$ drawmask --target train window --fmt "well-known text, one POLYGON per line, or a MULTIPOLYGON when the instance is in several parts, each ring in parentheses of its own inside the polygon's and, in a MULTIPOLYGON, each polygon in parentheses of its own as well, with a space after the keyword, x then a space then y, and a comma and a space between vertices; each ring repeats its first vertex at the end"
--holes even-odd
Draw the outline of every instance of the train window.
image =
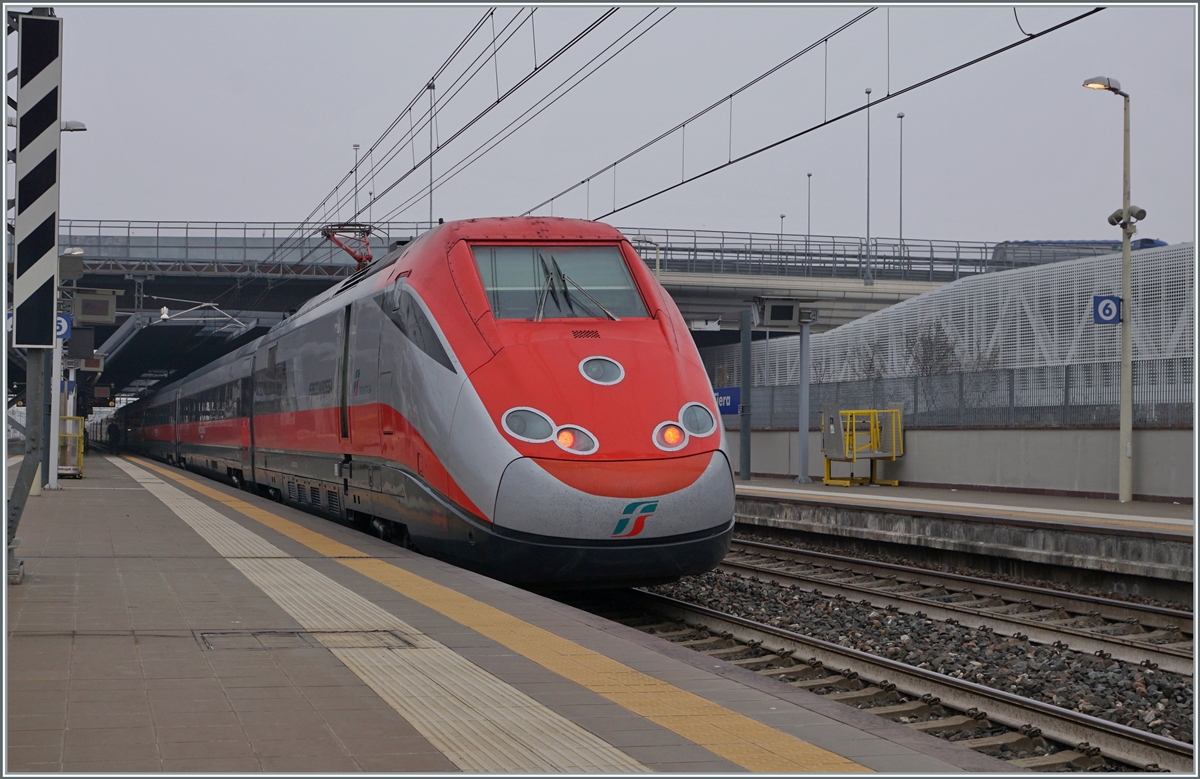
POLYGON ((440 364, 452 372, 456 371, 433 326, 412 294, 403 284, 398 284, 392 291, 385 295, 378 295, 374 298, 394 325, 415 345, 440 364))
POLYGON ((477 265, 495 318, 504 319, 643 317, 649 315, 618 246, 590 246, 574 247, 535 245, 531 246, 472 246, 477 265))

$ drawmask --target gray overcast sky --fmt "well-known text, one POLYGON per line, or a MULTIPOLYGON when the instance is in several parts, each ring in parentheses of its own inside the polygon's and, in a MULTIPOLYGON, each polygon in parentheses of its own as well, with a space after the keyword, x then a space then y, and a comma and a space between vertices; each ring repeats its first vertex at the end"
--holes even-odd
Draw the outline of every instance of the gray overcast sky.
MULTIPOLYGON (((298 221, 315 208, 353 164, 353 142, 370 147, 480 17, 486 7, 112 7, 55 5, 65 24, 63 118, 85 121, 89 131, 63 136, 62 215, 67 219, 298 221)), ((1195 234, 1196 16, 1194 6, 1108 8, 1108 10, 875 108, 871 113, 871 234, 895 237, 898 227, 900 123, 895 114, 904 110, 904 237, 974 240, 1118 238, 1104 220, 1121 198, 1121 100, 1080 86, 1085 76, 1110 75, 1132 94, 1133 200, 1150 212, 1139 236, 1185 242, 1195 234)), ((860 14, 866 7, 691 7, 682 7, 477 164, 434 192, 434 216, 449 219, 520 213, 613 161, 860 14)), ((732 124, 725 106, 687 129, 685 152, 678 134, 617 169, 615 202, 622 204, 715 164, 820 122, 863 102, 868 85, 875 100, 899 89, 1023 37, 1010 7, 880 7, 831 42, 817 49, 734 100, 732 124)), ((619 225, 777 231, 784 213, 789 234, 806 227, 806 176, 812 171, 812 232, 861 236, 866 230, 866 117, 859 114, 605 220, 619 225)), ((655 7, 626 6, 434 158, 440 174, 550 90, 655 7)), ((534 36, 526 24, 468 87, 438 113, 437 130, 442 141, 509 87, 532 69, 534 36)), ((543 7, 534 16, 539 63, 604 12, 606 6, 543 7)), ((1019 7, 1020 25, 1039 32, 1090 7, 1019 7)), ((429 174, 422 168, 371 209, 376 219, 426 186, 429 174)), ((380 191, 412 166, 413 152, 407 148, 363 190, 380 191)), ((611 173, 590 188, 592 217, 613 207, 611 173)), ((586 191, 582 189, 555 204, 555 215, 584 217, 586 191)), ((491 38, 490 24, 448 71, 458 73, 491 38)), ((427 219, 428 203, 423 199, 395 219, 427 219)), ((495 12, 497 30, 522 10, 506 5, 495 12)), ((429 149, 428 133, 417 133, 417 159, 429 149)))

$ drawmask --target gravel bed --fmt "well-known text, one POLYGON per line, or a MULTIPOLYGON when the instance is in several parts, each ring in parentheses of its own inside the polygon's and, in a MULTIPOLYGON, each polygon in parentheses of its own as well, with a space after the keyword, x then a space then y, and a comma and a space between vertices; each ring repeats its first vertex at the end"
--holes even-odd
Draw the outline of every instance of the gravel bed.
POLYGON ((936 621, 922 616, 881 611, 849 601, 768 582, 756 582, 716 571, 650 589, 660 594, 941 673, 1189 743, 1193 742, 1193 683, 1188 678, 1096 656, 996 635, 989 630, 936 621))
POLYGON ((1178 610, 1192 611, 1191 605, 1141 596, 1137 593, 1108 591, 1076 586, 1045 580, 1028 580, 1017 576, 965 567, 958 567, 936 563, 915 561, 896 556, 867 553, 859 550, 851 552, 843 548, 831 547, 779 535, 763 533, 736 531, 733 540, 745 540, 790 547, 798 550, 818 552, 858 558, 869 561, 906 565, 936 572, 949 573, 1017 584, 1022 584, 1065 592, 1178 610))

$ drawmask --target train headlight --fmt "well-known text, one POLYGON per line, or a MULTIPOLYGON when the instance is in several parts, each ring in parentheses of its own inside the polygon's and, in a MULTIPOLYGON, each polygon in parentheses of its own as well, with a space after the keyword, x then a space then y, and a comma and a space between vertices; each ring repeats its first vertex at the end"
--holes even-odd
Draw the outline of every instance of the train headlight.
POLYGON ((620 364, 610 358, 597 356, 584 359, 579 366, 580 371, 585 378, 594 383, 602 385, 613 385, 620 382, 624 378, 625 372, 620 364))
POLYGON ((674 422, 663 422, 654 430, 653 441, 658 448, 667 451, 675 451, 682 448, 687 444, 688 436, 684 429, 674 422))
POLYGON ((672 452, 684 448, 692 437, 705 437, 712 434, 716 429, 716 422, 710 410, 702 404, 693 402, 684 405, 679 412, 679 421, 669 421, 661 423, 655 428, 652 438, 656 447, 662 450, 672 452))
POLYGON ((542 443, 554 439, 555 427, 552 421, 542 412, 526 407, 518 407, 507 412, 503 417, 503 426, 506 432, 517 439, 533 443, 542 443))
POLYGON ((502 418, 502 426, 505 432, 516 439, 531 443, 547 443, 552 441, 564 450, 574 454, 587 455, 598 451, 598 443, 594 435, 575 425, 558 426, 544 413, 530 407, 517 407, 506 412, 502 418))
POLYGON ((577 454, 589 454, 597 450, 598 446, 593 436, 580 428, 572 426, 565 426, 560 428, 555 437, 556 444, 566 451, 577 454))
POLYGON ((715 421, 710 411, 700 403, 691 403, 684 406, 680 415, 680 422, 682 426, 689 434, 699 437, 707 436, 715 430, 715 421))

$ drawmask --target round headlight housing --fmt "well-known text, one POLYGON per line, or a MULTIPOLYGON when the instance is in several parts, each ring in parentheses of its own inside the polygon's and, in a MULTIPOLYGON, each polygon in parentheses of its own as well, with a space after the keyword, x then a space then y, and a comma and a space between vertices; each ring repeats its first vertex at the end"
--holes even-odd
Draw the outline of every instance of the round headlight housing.
POLYGON ((531 408, 520 407, 511 410, 503 416, 503 426, 505 431, 517 439, 533 443, 541 443, 551 440, 555 434, 555 427, 552 421, 543 413, 531 408))
POLYGON ((659 448, 665 451, 676 451, 686 446, 688 439, 688 434, 677 422, 663 422, 655 428, 653 435, 654 444, 659 448))
POLYGON ((564 450, 576 454, 589 454, 595 451, 598 447, 596 440, 591 434, 584 430, 575 426, 562 426, 555 434, 555 442, 564 450))
POLYGON ((602 385, 613 385, 620 382, 624 378, 625 372, 620 364, 610 358, 598 356, 594 356, 584 359, 579 365, 579 370, 586 379, 594 383, 602 385))
POLYGON ((682 408, 680 416, 680 424, 691 436, 702 437, 709 435, 715 431, 716 424, 712 414, 705 406, 699 403, 689 403, 682 408))

